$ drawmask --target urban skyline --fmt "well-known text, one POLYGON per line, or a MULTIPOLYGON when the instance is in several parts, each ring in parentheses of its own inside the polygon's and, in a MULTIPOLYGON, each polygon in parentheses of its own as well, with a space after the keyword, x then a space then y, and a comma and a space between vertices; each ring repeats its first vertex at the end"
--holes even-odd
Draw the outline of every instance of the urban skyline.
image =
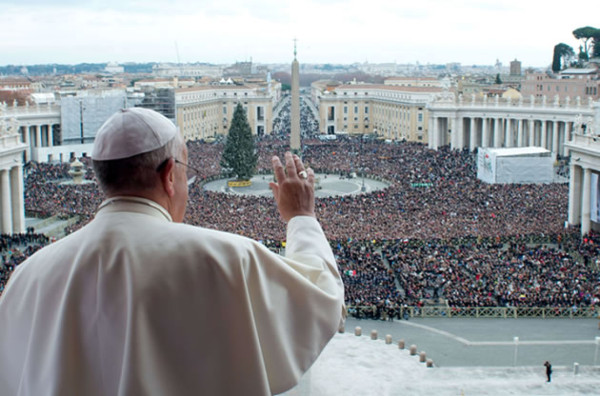
POLYGON ((579 42, 571 33, 577 28, 594 24, 593 13, 586 12, 589 2, 574 0, 566 8, 563 3, 543 1, 490 0, 448 2, 437 0, 426 0, 413 4, 390 3, 383 0, 374 0, 370 2, 326 0, 305 2, 262 0, 250 3, 234 0, 224 3, 207 0, 201 7, 189 0, 176 0, 165 5, 154 0, 117 2, 112 0, 102 2, 61 0, 48 4, 40 0, 0 0, 3 10, 0 19, 5 35, 0 48, 3 54, 2 64, 24 65, 58 63, 67 64, 112 62, 166 62, 227 64, 251 59, 258 63, 286 63, 292 59, 293 38, 298 38, 298 57, 302 63, 325 63, 348 64, 356 63, 441 64, 457 62, 466 65, 493 65, 498 58, 504 65, 515 58, 521 60, 524 67, 545 67, 551 63, 554 45, 563 42, 578 50, 579 42))

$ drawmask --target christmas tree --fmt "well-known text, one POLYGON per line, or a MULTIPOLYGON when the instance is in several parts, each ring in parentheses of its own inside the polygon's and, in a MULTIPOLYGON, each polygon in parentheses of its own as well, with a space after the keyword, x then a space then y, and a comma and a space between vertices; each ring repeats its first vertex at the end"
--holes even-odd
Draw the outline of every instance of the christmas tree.
POLYGON ((235 177, 239 181, 246 181, 251 179, 254 174, 258 158, 254 140, 248 120, 244 109, 239 102, 234 112, 229 131, 220 163, 224 173, 229 177, 235 177))

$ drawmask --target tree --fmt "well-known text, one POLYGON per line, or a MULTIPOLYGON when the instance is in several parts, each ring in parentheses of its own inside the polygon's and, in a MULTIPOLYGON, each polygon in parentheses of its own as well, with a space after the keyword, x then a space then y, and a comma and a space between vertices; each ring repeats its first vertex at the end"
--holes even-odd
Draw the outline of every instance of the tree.
MULTIPOLYGON (((589 53, 588 42, 595 37, 596 34, 598 34, 599 29, 590 26, 587 26, 576 29, 572 32, 575 38, 583 41, 583 51, 585 58, 589 59, 589 53)), ((580 59, 583 59, 582 55, 580 55, 580 59)))
POLYGON ((254 138, 244 109, 239 102, 235 109, 220 164, 225 173, 230 177, 236 177, 237 180, 250 180, 254 173, 256 168, 258 157, 255 147, 254 138))
POLYGON ((580 44, 579 49, 578 58, 580 62, 580 64, 584 61, 588 61, 589 59, 588 55, 583 50, 583 46, 581 45, 580 44))
POLYGON ((600 57, 600 29, 597 29, 597 30, 593 37, 593 46, 592 57, 600 57))
POLYGON ((502 84, 502 81, 499 73, 496 75, 495 84, 500 85, 502 84))
POLYGON ((552 66, 552 70, 556 73, 561 70, 569 64, 569 60, 575 55, 573 48, 568 45, 563 43, 558 43, 560 44, 555 45, 554 50, 552 66))

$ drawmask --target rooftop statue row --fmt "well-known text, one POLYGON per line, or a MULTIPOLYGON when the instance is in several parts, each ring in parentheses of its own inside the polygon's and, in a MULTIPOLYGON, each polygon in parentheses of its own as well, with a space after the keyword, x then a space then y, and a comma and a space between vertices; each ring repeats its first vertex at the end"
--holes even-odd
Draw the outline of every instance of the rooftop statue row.
POLYGON ((464 106, 510 106, 517 106, 567 108, 579 108, 583 106, 591 108, 594 102, 592 98, 588 98, 587 104, 583 104, 580 96, 575 97, 574 104, 569 96, 561 101, 558 95, 554 96, 550 105, 548 102, 548 97, 545 95, 540 98, 531 95, 526 101, 521 95, 518 99, 507 97, 480 95, 472 94, 467 101, 462 94, 458 95, 448 91, 444 91, 436 95, 435 94, 432 104, 448 104, 464 106))

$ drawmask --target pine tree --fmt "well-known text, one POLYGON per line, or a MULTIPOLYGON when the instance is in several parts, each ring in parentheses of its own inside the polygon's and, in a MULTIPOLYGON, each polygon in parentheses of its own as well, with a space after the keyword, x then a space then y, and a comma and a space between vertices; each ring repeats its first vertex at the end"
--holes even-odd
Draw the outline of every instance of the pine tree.
POLYGON ((250 180, 254 174, 257 163, 258 157, 255 147, 254 138, 252 135, 251 128, 247 119, 245 111, 239 102, 234 112, 221 160, 220 164, 225 174, 229 177, 236 177, 237 180, 250 180))

